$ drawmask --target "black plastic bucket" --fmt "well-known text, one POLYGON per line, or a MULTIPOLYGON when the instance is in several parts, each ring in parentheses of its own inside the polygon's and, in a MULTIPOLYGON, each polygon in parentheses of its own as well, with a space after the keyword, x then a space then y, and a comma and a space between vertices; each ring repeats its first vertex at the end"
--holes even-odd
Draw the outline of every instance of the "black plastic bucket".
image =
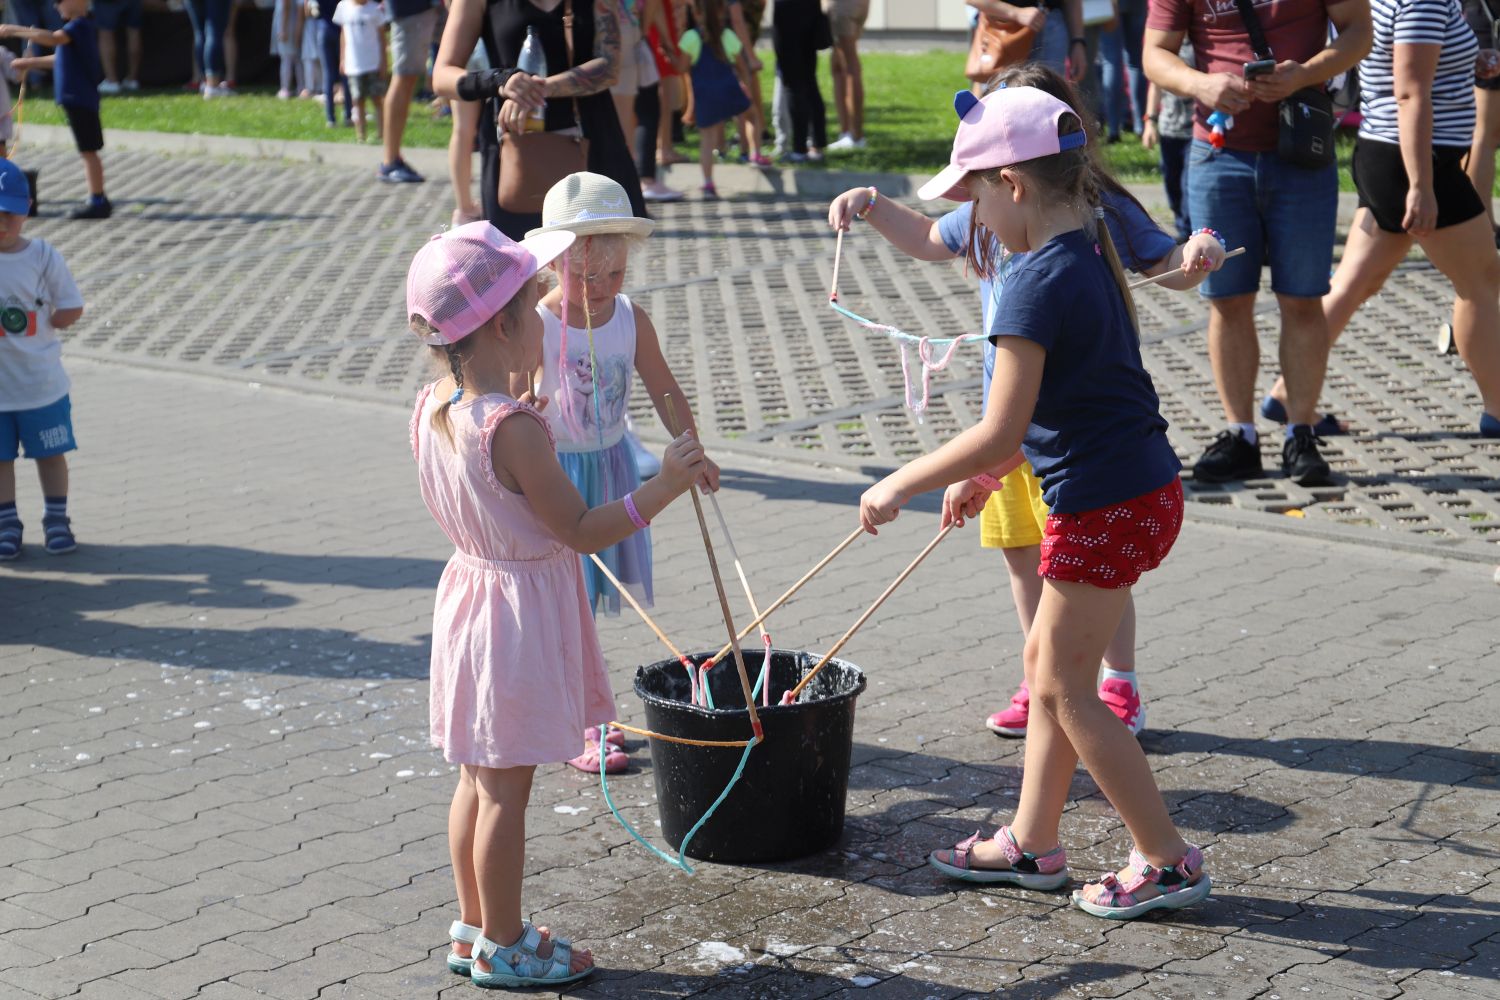
MULTIPOLYGON (((685 853, 693 858, 718 862, 766 862, 816 854, 837 842, 842 834, 852 746, 855 701, 866 685, 865 675, 856 665, 835 658, 827 664, 793 705, 781 706, 778 701, 816 664, 818 658, 802 651, 772 650, 769 705, 759 709, 766 740, 751 752, 743 776, 706 824, 694 835, 685 853)), ((666 660, 638 668, 634 689, 645 705, 647 728, 666 735, 705 740, 745 740, 751 733, 742 689, 732 657, 727 657, 708 674, 715 709, 693 706, 688 672, 678 660, 666 660)), ((650 747, 663 838, 676 849, 725 788, 744 753, 743 748, 696 747, 651 738, 650 747)), ((752 685, 761 669, 765 651, 746 649, 743 654, 752 685)), ((697 664, 706 661, 712 653, 688 654, 697 664)))

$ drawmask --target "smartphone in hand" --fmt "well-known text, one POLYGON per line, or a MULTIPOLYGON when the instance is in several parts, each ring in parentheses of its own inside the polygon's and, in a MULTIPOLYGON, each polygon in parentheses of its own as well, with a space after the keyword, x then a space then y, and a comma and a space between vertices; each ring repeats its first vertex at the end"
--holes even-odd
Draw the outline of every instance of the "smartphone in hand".
POLYGON ((1275 59, 1264 59, 1246 63, 1243 68, 1244 79, 1248 81, 1270 74, 1275 70, 1276 64, 1275 59))

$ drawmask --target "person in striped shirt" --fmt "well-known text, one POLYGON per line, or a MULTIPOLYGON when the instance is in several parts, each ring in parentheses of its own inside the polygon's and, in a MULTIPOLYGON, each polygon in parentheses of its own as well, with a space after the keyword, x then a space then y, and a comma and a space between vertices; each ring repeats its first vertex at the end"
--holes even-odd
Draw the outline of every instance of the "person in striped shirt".
POLYGON ((1323 304, 1331 339, 1336 339, 1358 308, 1377 292, 1416 242, 1454 286, 1453 333, 1459 352, 1471 371, 1484 403, 1477 428, 1484 437, 1500 437, 1500 261, 1485 206, 1463 168, 1475 131, 1475 76, 1495 77, 1500 69, 1491 51, 1484 58, 1457 0, 1372 0, 1374 46, 1360 65, 1362 120, 1351 165, 1360 201, 1341 260, 1323 304))

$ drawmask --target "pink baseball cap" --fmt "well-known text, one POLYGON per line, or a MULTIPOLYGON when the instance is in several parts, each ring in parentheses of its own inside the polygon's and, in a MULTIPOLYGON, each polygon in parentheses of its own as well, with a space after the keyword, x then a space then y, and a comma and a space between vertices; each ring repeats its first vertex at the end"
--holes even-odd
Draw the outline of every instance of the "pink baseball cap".
POLYGON ((1075 114, 1066 103, 1035 87, 1001 87, 981 99, 966 90, 955 94, 954 106, 960 120, 948 166, 918 190, 918 197, 924 200, 945 199, 959 201, 970 199, 966 179, 969 172, 1008 166, 1082 146, 1087 140, 1083 130, 1063 136, 1058 136, 1058 121, 1064 114, 1075 114))
POLYGON ((565 251, 575 241, 575 234, 565 231, 543 233, 516 243, 486 221, 478 221, 435 235, 417 251, 409 268, 406 295, 407 315, 422 317, 436 332, 421 337, 426 344, 440 346, 460 341, 494 317, 539 270, 565 251))

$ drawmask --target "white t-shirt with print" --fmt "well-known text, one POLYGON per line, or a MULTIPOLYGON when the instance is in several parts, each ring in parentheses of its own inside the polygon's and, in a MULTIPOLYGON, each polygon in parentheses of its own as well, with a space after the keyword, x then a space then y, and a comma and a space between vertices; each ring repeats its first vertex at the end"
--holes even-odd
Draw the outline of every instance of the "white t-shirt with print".
POLYGON ((341 27, 343 33, 344 59, 344 72, 349 75, 373 73, 380 71, 382 43, 379 29, 390 20, 384 4, 372 0, 361 5, 349 0, 339 0, 332 21, 341 27))
POLYGON ((0 411, 25 411, 51 405, 69 392, 70 382, 61 362, 61 345, 49 319, 54 311, 83 307, 82 297, 69 269, 56 249, 41 239, 30 239, 26 248, 14 253, 0 253, 0 411))

